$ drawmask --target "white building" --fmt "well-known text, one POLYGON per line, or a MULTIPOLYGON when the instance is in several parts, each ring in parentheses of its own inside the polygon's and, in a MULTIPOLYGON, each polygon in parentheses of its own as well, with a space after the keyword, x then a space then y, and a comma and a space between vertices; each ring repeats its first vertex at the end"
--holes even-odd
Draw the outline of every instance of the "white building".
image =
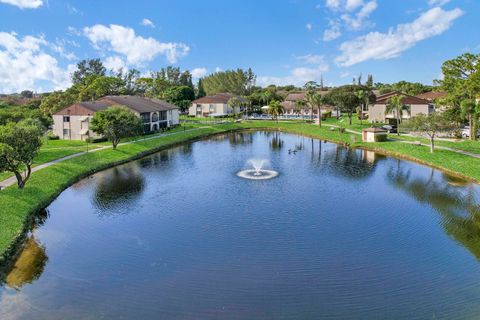
POLYGON ((144 132, 153 132, 164 128, 179 125, 179 111, 177 107, 167 102, 156 99, 151 99, 138 96, 107 96, 96 101, 86 102, 79 102, 65 108, 57 112, 53 116, 53 134, 58 136, 62 139, 69 140, 84 140, 90 137, 97 138, 98 136, 89 129, 90 122, 95 112, 106 109, 111 106, 118 105, 125 106, 142 119, 144 126, 144 132))
POLYGON ((226 93, 220 93, 210 96, 206 96, 192 101, 192 104, 189 109, 189 115, 196 117, 218 117, 241 113, 244 109, 240 107, 234 107, 229 105, 229 100, 234 97, 238 98, 241 102, 247 102, 247 100, 241 97, 236 96, 232 94, 226 93))

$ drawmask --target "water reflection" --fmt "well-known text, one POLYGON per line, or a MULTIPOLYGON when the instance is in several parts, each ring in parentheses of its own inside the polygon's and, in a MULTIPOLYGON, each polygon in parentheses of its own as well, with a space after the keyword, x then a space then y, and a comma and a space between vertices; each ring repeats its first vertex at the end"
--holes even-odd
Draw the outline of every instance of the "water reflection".
POLYGON ((281 133, 277 132, 273 132, 273 134, 270 140, 269 144, 271 149, 274 150, 279 150, 283 148, 284 142, 282 138, 281 140, 281 133))
MULTIPOLYGON (((340 146, 336 146, 333 148, 329 148, 325 151, 325 155, 321 162, 323 165, 327 165, 333 174, 352 180, 363 179, 371 175, 374 171, 378 161, 383 160, 384 157, 377 155, 366 154, 367 151, 347 148, 340 146)), ((321 150, 319 146, 319 157, 321 157, 321 150)))
POLYGON ((480 204, 479 199, 473 188, 458 188, 459 185, 465 186, 469 183, 461 179, 442 174, 440 178, 436 177, 435 171, 431 168, 431 174, 425 178, 419 175, 415 175, 410 169, 404 169, 401 161, 398 161, 396 167, 392 167, 388 175, 389 180, 392 184, 420 202, 429 204, 440 214, 442 219, 441 223, 447 234, 467 249, 480 261, 480 204))
POLYGON ((253 133, 251 132, 234 132, 236 133, 229 134, 228 137, 229 141, 232 146, 239 145, 251 144, 253 141, 253 133))
MULTIPOLYGON (((137 163, 130 163, 132 164, 116 167, 111 170, 97 174, 96 179, 96 184, 94 196, 94 202, 96 206, 104 212, 111 212, 109 210, 122 206, 126 202, 132 201, 133 199, 138 198, 141 194, 145 184, 145 180, 141 171, 137 163)), ((161 158, 161 155, 154 157, 148 157, 149 161, 156 162, 161 158)))
POLYGON ((26 241, 23 249, 14 264, 12 268, 5 278, 5 282, 8 287, 16 289, 19 289, 23 286, 31 283, 38 279, 42 274, 48 259, 45 249, 42 245, 38 243, 34 236, 30 236, 26 241))

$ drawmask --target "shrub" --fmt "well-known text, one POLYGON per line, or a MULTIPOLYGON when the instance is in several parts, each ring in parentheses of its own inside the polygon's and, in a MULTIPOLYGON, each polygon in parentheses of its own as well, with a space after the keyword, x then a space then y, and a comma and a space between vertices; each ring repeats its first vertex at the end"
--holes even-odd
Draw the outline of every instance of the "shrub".
POLYGON ((85 140, 88 143, 97 143, 104 142, 108 141, 108 139, 104 137, 95 138, 91 137, 90 137, 85 140))

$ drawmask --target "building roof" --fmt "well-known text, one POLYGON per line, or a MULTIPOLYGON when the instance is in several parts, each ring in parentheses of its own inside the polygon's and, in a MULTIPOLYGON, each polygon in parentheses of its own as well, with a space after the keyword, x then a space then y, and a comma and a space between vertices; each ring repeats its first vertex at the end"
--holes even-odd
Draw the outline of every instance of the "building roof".
MULTIPOLYGON (((305 100, 306 96, 306 92, 304 90, 303 92, 299 92, 293 93, 288 94, 286 98, 285 97, 285 101, 289 101, 293 102, 301 100, 305 100)), ((317 92, 321 95, 324 95, 328 93, 328 91, 324 91, 320 90, 317 92)))
POLYGON ((367 128, 362 130, 362 132, 366 132, 381 133, 385 133, 389 132, 385 129, 377 127, 373 127, 371 128, 367 128))
POLYGON ((216 93, 218 94, 202 97, 191 102, 194 104, 208 104, 212 103, 214 104, 218 103, 227 104, 230 99, 234 97, 237 97, 240 101, 244 102, 248 101, 244 98, 233 94, 227 93, 216 93))
POLYGON ((139 96, 133 96, 124 95, 120 96, 107 96, 99 100, 108 103, 111 105, 122 105, 127 107, 139 113, 147 112, 168 111, 166 110, 178 109, 177 107, 169 103, 162 100, 147 98, 139 96))
POLYGON ((375 104, 388 104, 391 97, 395 96, 402 95, 402 102, 403 104, 416 105, 426 105, 430 104, 430 101, 420 98, 400 93, 401 92, 390 92, 392 93, 385 94, 378 97, 377 98, 375 104))
POLYGON ((433 101, 436 99, 445 97, 447 93, 443 92, 437 92, 431 91, 429 92, 423 93, 416 96, 418 98, 424 99, 432 102, 433 101))
POLYGON ((177 107, 167 102, 160 100, 137 96, 132 96, 123 95, 119 96, 107 96, 95 101, 91 101, 79 102, 60 110, 56 114, 61 115, 66 114, 65 110, 69 110, 69 115, 83 115, 86 113, 77 108, 71 108, 75 106, 79 106, 94 112, 102 110, 114 105, 121 105, 126 107, 135 112, 141 113, 146 112, 156 112, 177 109, 177 107))

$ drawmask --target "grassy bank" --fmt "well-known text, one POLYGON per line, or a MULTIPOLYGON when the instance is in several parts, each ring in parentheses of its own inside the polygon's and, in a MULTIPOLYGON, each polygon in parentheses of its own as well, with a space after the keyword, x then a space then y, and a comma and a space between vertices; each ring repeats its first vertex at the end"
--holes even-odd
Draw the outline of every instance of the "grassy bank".
POLYGON ((167 147, 184 142, 231 130, 252 129, 265 129, 278 130, 330 141, 349 146, 374 150, 379 152, 413 160, 480 182, 480 160, 467 156, 448 151, 439 150, 431 154, 428 147, 411 145, 399 142, 368 143, 361 143, 360 135, 349 133, 341 133, 326 126, 320 128, 316 125, 293 122, 255 121, 250 121, 242 123, 232 123, 214 126, 204 127, 198 126, 196 130, 183 132, 183 128, 176 134, 119 146, 117 150, 107 149, 73 158, 46 168, 34 173, 23 191, 13 186, 6 189, 0 193, 0 255, 6 257, 13 251, 22 240, 22 236, 28 227, 32 214, 45 207, 62 191, 76 181, 92 173, 111 166, 128 161, 167 147))
POLYGON ((49 204, 58 194, 77 180, 101 169, 137 158, 160 149, 165 148, 186 141, 233 129, 236 128, 232 125, 228 124, 220 126, 203 128, 192 131, 180 132, 174 135, 165 136, 157 139, 147 140, 120 146, 116 150, 108 149, 93 153, 85 154, 79 157, 64 161, 34 173, 28 183, 22 191, 15 186, 11 186, 0 192, 0 256, 6 256, 21 240, 21 236, 29 224, 28 222, 31 215, 49 204))

